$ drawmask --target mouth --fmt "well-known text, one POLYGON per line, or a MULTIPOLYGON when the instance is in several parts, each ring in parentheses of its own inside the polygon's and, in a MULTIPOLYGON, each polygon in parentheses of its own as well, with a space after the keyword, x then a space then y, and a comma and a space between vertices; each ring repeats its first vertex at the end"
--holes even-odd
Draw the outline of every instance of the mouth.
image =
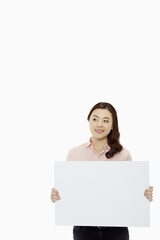
POLYGON ((102 134, 104 131, 105 130, 95 130, 98 134, 102 134))

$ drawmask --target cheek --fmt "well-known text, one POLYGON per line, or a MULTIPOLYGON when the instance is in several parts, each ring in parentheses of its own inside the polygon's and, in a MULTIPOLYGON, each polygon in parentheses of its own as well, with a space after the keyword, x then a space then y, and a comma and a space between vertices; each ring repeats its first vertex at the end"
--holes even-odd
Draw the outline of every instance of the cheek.
POLYGON ((92 132, 93 129, 93 125, 91 123, 89 127, 92 132))
POLYGON ((91 124, 90 122, 90 127, 91 129, 95 128, 95 123, 93 121, 91 124))
POLYGON ((106 131, 109 132, 111 131, 112 127, 112 125, 108 125, 107 127, 106 125, 106 131))
POLYGON ((108 123, 108 128, 111 129, 112 127, 112 123, 110 123, 109 125, 108 123))
POLYGON ((95 126, 91 125, 90 128, 91 133, 94 134, 95 132, 95 126))
POLYGON ((93 131, 95 130, 95 127, 93 126, 92 125, 90 129, 93 131))

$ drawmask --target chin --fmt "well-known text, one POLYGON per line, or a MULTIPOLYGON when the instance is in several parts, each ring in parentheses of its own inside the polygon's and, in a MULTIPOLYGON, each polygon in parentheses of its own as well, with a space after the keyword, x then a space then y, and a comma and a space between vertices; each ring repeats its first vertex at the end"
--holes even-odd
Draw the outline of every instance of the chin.
POLYGON ((107 137, 105 136, 99 136, 95 135, 97 136, 93 136, 98 139, 103 139, 107 137))

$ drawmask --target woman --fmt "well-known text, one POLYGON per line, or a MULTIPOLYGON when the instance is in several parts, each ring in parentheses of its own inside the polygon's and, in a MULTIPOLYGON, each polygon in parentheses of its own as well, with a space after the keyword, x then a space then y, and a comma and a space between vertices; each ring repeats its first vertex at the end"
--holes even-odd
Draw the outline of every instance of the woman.
MULTIPOLYGON (((104 102, 99 102, 91 109, 89 114, 87 118, 92 136, 88 142, 75 147, 70 150, 67 156, 67 160, 72 161, 81 160, 85 159, 93 161, 128 161, 132 160, 129 151, 122 146, 119 141, 120 134, 119 132, 117 114, 115 108, 111 104, 104 102)), ((128 227, 119 227, 83 226, 74 226, 73 231, 73 236, 74 240, 101 240, 99 239, 108 240, 129 240, 129 234, 128 227)), ((54 188, 52 188, 51 196, 51 200, 54 202, 61 199, 58 191, 54 188)), ((144 193, 145 197, 150 201, 152 200, 153 187, 149 187, 144 193)))

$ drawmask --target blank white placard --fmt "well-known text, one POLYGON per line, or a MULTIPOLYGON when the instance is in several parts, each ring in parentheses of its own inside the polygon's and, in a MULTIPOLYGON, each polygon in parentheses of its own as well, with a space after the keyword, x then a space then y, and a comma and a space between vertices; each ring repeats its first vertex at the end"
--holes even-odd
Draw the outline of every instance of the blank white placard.
POLYGON ((150 227, 150 204, 148 200, 144 195, 144 191, 149 187, 149 162, 145 161, 100 161, 102 162, 94 161, 54 161, 54 179, 55 187, 59 192, 62 199, 55 202, 55 224, 60 225, 96 226, 115 226, 150 227))

